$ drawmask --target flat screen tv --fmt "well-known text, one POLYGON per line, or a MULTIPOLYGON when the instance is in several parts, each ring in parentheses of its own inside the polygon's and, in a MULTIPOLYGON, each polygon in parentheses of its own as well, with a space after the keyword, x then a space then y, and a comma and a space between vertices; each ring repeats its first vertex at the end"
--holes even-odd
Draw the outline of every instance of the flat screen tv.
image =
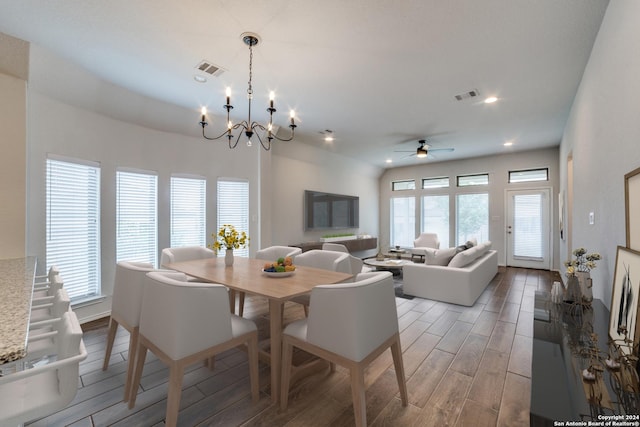
POLYGON ((306 190, 305 189, 304 204, 305 230, 338 229, 359 228, 359 197, 306 190))

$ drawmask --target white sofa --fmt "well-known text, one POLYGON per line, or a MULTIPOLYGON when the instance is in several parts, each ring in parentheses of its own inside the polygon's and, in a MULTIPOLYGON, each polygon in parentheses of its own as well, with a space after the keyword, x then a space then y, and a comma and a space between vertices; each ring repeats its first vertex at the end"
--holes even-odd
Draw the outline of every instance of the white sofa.
MULTIPOLYGON (((482 244, 457 254, 451 261, 452 265, 465 265, 461 266, 439 265, 431 265, 424 263, 413 263, 403 266, 403 292, 406 294, 428 299, 468 306, 472 306, 498 272, 497 251, 490 249, 491 245, 489 241, 488 244, 482 244)), ((426 260, 429 262, 429 255, 426 260)))

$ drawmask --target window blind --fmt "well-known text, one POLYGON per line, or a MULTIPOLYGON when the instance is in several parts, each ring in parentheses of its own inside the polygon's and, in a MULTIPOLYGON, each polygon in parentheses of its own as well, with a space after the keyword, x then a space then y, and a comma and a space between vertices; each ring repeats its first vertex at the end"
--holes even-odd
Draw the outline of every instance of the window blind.
POLYGON ((542 259, 543 255, 543 243, 542 234, 543 216, 542 209, 543 205, 542 200, 542 194, 532 194, 528 195, 515 195, 513 200, 514 204, 513 226, 514 240, 513 256, 542 259))
POLYGON ((155 174, 124 171, 117 171, 116 236, 116 262, 124 260, 128 261, 147 262, 157 267, 157 178, 155 174))
POLYGON ((170 241, 171 247, 192 246, 206 246, 206 180, 197 178, 171 177, 171 222, 170 241))
POLYGON ((97 163, 83 164, 47 158, 46 166, 46 270, 55 264, 59 269, 67 292, 71 300, 75 301, 99 295, 101 291, 100 273, 100 169, 97 163))
POLYGON ((413 242, 415 238, 415 197, 397 197, 391 199, 391 218, 390 243, 392 246, 413 247, 413 242))
MULTIPOLYGON (((247 180, 225 179, 219 179, 217 182, 217 219, 218 229, 225 224, 233 225, 238 232, 245 231, 249 237, 249 184, 247 180)), ((249 257, 249 248, 234 249, 234 255, 249 257)), ((219 251, 218 256, 224 256, 225 251, 219 251)))

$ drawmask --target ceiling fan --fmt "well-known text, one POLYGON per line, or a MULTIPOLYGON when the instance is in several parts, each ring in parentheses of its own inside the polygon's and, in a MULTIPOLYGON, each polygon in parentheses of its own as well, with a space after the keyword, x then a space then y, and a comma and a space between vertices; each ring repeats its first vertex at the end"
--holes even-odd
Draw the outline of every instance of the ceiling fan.
POLYGON ((427 144, 425 139, 422 139, 418 141, 420 146, 413 152, 413 150, 407 151, 409 150, 395 150, 395 152, 405 152, 414 153, 406 157, 415 156, 421 158, 425 158, 429 154, 433 152, 453 152, 455 148, 432 148, 427 144))

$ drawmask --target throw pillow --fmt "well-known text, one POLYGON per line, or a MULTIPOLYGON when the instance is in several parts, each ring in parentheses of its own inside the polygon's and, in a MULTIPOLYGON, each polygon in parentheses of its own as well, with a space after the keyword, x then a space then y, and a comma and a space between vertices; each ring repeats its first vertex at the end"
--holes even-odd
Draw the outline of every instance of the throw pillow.
POLYGON ((456 247, 451 247, 453 248, 448 248, 431 251, 426 252, 425 260, 425 264, 430 265, 434 265, 447 266, 451 260, 456 254, 456 247))
POLYGON ((465 244, 466 248, 469 249, 473 247, 477 246, 477 241, 474 237, 474 239, 468 240, 465 244))
POLYGON ((450 267, 463 267, 469 264, 486 252, 483 248, 478 246, 456 254, 454 257, 453 257, 448 265, 450 267))

